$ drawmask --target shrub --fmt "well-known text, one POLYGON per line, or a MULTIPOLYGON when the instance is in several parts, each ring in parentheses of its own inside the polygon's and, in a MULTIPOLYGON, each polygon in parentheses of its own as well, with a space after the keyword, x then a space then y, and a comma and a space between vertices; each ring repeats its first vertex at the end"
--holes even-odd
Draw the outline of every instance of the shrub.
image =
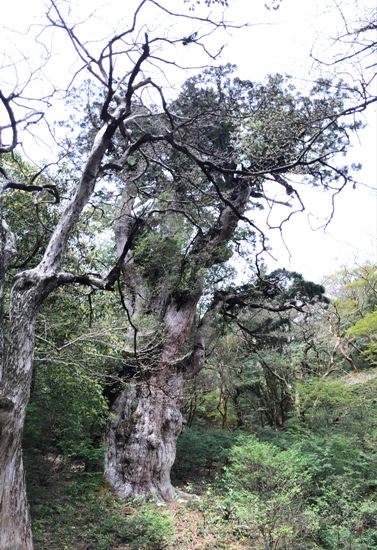
POLYGON ((304 509, 303 495, 309 479, 303 468, 302 460, 299 453, 293 449, 282 451, 277 447, 269 443, 261 442, 254 436, 244 436, 238 439, 238 444, 232 448, 230 455, 231 464, 227 469, 227 476, 230 489, 229 501, 235 508, 238 516, 242 522, 248 524, 252 531, 257 532, 268 548, 293 548, 292 544, 307 535, 313 518, 304 509))
POLYGON ((233 506, 240 521, 256 532, 269 549, 281 549, 320 548, 324 550, 337 550, 341 548, 352 550, 367 550, 377 547, 377 504, 376 499, 377 473, 377 463, 361 453, 352 437, 338 434, 330 438, 317 437, 311 434, 310 438, 293 442, 285 447, 289 439, 284 436, 276 439, 276 444, 260 441, 254 436, 242 436, 230 453, 230 463, 226 475, 228 487, 228 506, 233 506))
POLYGON ((227 462, 229 455, 230 449, 235 442, 238 435, 224 430, 207 431, 187 428, 185 432, 180 436, 177 443, 176 458, 172 472, 172 476, 178 480, 185 481, 194 477, 206 476, 210 476, 220 471, 227 462))
POLYGON ((156 511, 152 504, 143 508, 136 514, 130 517, 119 534, 123 541, 129 543, 131 550, 137 550, 142 547, 145 550, 162 550, 171 546, 172 538, 174 532, 172 519, 167 512, 156 511))

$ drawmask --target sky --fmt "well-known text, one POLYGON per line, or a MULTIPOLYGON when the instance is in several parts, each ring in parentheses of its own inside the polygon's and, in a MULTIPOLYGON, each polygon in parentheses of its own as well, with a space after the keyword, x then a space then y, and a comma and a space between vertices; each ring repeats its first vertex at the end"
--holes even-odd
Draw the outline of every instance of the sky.
MULTIPOLYGON (((354 176, 360 185, 344 189, 335 199, 335 211, 332 221, 327 227, 323 227, 332 209, 331 196, 318 189, 299 190, 307 211, 295 215, 284 227, 283 240, 278 230, 268 232, 273 255, 276 260, 265 257, 269 268, 283 267, 303 273, 305 277, 319 282, 326 275, 334 272, 344 266, 350 266, 367 261, 377 262, 377 123, 376 108, 371 107, 362 121, 368 126, 353 137, 353 145, 347 156, 347 162, 361 163, 364 168, 354 176)), ((244 18, 249 21, 266 21, 267 25, 255 26, 238 31, 238 39, 230 44, 226 53, 229 60, 236 59, 240 74, 243 78, 262 80, 267 73, 291 74, 296 86, 305 85, 313 80, 317 74, 310 55, 314 43, 316 52, 321 52, 321 59, 328 60, 329 44, 328 37, 335 36, 342 23, 339 12, 326 8, 327 1, 306 2, 291 0, 283 0, 278 10, 270 12, 260 5, 257 14, 253 16, 250 2, 239 2, 237 12, 242 11, 244 18)), ((376 7, 376 2, 350 2, 351 8, 345 3, 344 8, 351 18, 362 13, 364 6, 376 7)), ((377 95, 376 82, 374 88, 377 95)))
MULTIPOLYGON (((305 189, 300 192, 305 204, 305 212, 297 214, 284 226, 283 237, 278 230, 268 232, 272 252, 264 258, 270 269, 283 267, 303 273, 306 278, 317 281, 345 265, 349 266, 367 261, 377 262, 377 124, 376 109, 371 106, 364 119, 366 127, 354 136, 352 148, 347 156, 346 162, 361 162, 364 168, 355 177, 360 183, 355 189, 347 188, 335 198, 335 212, 331 223, 324 229, 324 225, 331 211, 331 196, 318 189, 305 189)), ((237 63, 239 77, 262 82, 267 74, 291 74, 296 87, 307 87, 319 74, 310 56, 312 49, 323 59, 332 51, 327 37, 336 35, 343 22, 338 11, 329 8, 331 0, 306 1, 298 0, 282 0, 279 10, 266 10, 264 0, 230 0, 230 7, 224 13, 225 19, 234 21, 237 25, 249 23, 249 27, 234 29, 228 27, 226 33, 217 33, 209 38, 209 48, 214 52, 226 44, 221 57, 216 63, 237 63)), ((6 50, 10 53, 17 48, 28 51, 28 62, 31 66, 38 61, 43 48, 37 43, 41 27, 33 26, 34 39, 31 43, 23 33, 31 22, 37 22, 38 14, 44 14, 43 0, 13 0, 2 13, 2 24, 5 28, 0 37, 0 43, 9 35, 11 42, 6 43, 6 50), (17 29, 18 34, 9 34, 7 28, 17 29)), ((103 0, 93 0, 89 3, 78 0, 70 4, 78 9, 82 19, 79 31, 86 33, 85 17, 98 5, 99 10, 87 28, 96 35, 110 33, 115 25, 122 29, 122 18, 128 16, 136 1, 121 2, 117 0, 104 4, 103 0)), ((68 52, 69 45, 45 32, 44 38, 51 41, 53 54, 46 72, 55 86, 66 80, 68 73, 74 71, 68 52)), ((179 64, 203 65, 203 52, 192 46, 177 48, 173 52, 179 64)), ((361 14, 366 6, 375 6, 375 0, 341 0, 346 15, 352 19, 361 14)), ((195 22, 183 20, 172 29, 179 37, 204 29, 195 22)), ((165 85, 169 84, 177 89, 190 73, 171 68, 165 85)), ((174 24, 166 15, 158 20, 148 8, 147 19, 148 30, 160 24, 168 28, 174 24)), ((179 0, 160 0, 163 5, 177 11, 179 0)), ((202 3, 192 13, 199 17, 208 12, 202 3)), ((217 6, 212 9, 213 18, 220 16, 222 8, 217 6)), ((42 147, 45 159, 47 149, 42 147)), ((41 85, 36 81, 35 88, 41 85)))

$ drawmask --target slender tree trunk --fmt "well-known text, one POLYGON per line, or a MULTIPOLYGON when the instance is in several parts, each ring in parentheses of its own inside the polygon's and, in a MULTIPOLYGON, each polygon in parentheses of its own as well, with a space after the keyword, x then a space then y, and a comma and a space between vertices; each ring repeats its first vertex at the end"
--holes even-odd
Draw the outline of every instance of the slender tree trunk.
MULTIPOLYGON (((25 484, 21 445, 24 424, 31 386, 35 335, 35 322, 40 305, 57 285, 76 281, 78 277, 61 271, 61 261, 70 235, 93 192, 101 160, 111 138, 104 131, 95 143, 74 196, 62 215, 51 237, 42 260, 36 268, 19 273, 15 278, 11 293, 10 302, 9 329, 7 335, 7 345, 1 346, 4 339, 4 323, 0 328, 1 332, 0 343, 3 362, 0 368, 1 379, 0 384, 0 550, 32 550, 33 546, 31 527, 25 484)), ((4 269, 15 252, 15 240, 3 219, 2 226, 0 279, 0 316, 1 318, 4 292, 4 269)), ((105 282, 98 281, 93 283, 105 286, 105 282)))
POLYGON ((11 300, 9 341, 4 364, 3 375, 0 393, 0 550, 29 550, 33 548, 29 510, 26 494, 25 480, 22 457, 21 443, 26 411, 29 399, 33 363, 35 320, 39 305, 45 289, 43 284, 35 285, 21 276, 12 291, 11 300))

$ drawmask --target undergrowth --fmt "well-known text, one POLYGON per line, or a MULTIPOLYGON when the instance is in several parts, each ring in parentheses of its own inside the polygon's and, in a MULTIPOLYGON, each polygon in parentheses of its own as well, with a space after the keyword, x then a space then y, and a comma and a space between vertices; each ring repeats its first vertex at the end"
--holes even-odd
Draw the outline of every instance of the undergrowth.
POLYGON ((141 548, 148 550, 161 550, 170 547, 174 531, 172 519, 168 513, 152 504, 142 506, 138 503, 127 505, 115 496, 110 488, 100 475, 87 475, 80 473, 75 475, 69 475, 52 488, 41 487, 38 493, 34 490, 31 500, 31 510, 35 550, 118 550, 123 549, 137 550, 141 548))
POLYGON ((239 529, 238 525, 230 515, 216 484, 198 481, 181 487, 185 492, 192 493, 193 498, 185 502, 175 501, 159 507, 154 502, 144 503, 136 500, 125 502, 115 497, 112 490, 99 474, 89 474, 82 472, 69 472, 63 477, 60 471, 58 482, 39 485, 38 489, 35 482, 30 493, 31 509, 35 550, 162 550, 170 548, 177 550, 244 550, 248 549, 248 534, 239 529), (200 494, 200 500, 194 494, 200 494))

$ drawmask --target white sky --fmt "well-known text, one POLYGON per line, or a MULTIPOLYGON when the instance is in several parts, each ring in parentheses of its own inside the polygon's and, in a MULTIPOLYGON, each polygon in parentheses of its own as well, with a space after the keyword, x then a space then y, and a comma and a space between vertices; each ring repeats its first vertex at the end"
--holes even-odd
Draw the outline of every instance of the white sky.
MULTIPOLYGON (((306 278, 319 281, 325 275, 335 271, 344 265, 353 265, 367 260, 377 262, 377 123, 376 107, 368 109, 364 122, 369 125, 353 137, 353 147, 347 156, 347 162, 362 163, 363 169, 355 175, 357 180, 375 190, 359 185, 356 189, 346 188, 336 197, 334 218, 326 230, 320 229, 331 210, 331 197, 317 188, 300 191, 307 211, 296 215, 284 226, 284 240, 290 252, 285 247, 278 231, 269 232, 272 253, 277 261, 266 258, 269 268, 285 267, 303 273, 306 278)), ((342 23, 338 12, 326 9, 327 1, 315 1, 283 0, 279 10, 272 12, 263 9, 263 3, 259 5, 258 18, 253 18, 252 9, 253 2, 237 2, 245 20, 254 21, 268 21, 271 25, 254 27, 237 31, 237 39, 230 43, 227 53, 229 61, 236 60, 241 77, 260 80, 268 73, 291 74, 297 87, 313 79, 316 75, 310 57, 311 48, 315 42, 324 59, 329 52, 325 36, 337 36, 337 26, 342 23)), ((352 2, 349 13, 353 18, 367 6, 376 7, 376 1, 352 2)))
MULTIPOLYGON (((317 50, 324 52, 323 57, 331 51, 324 35, 336 35, 338 26, 341 22, 339 14, 327 8, 331 0, 283 0, 278 11, 267 11, 264 6, 266 0, 230 0, 232 6, 225 14, 226 19, 251 24, 248 28, 232 30, 225 35, 212 36, 210 44, 213 49, 228 42, 220 61, 238 64, 241 78, 260 81, 267 75, 278 72, 292 74, 296 87, 305 86, 317 76, 309 58, 311 47, 316 40, 317 50)), ((316 280, 344 265, 350 265, 368 260, 377 262, 377 193, 361 185, 354 189, 346 189, 336 197, 336 208, 334 218, 325 233, 320 229, 312 231, 311 227, 318 228, 329 213, 331 206, 331 197, 318 189, 309 189, 302 192, 306 208, 306 213, 296 215, 285 225, 284 238, 290 253, 285 248, 278 231, 268 233, 276 261, 266 258, 269 268, 285 267, 301 272, 309 279, 316 280)), ((357 175, 357 181, 376 189, 377 183, 377 120, 375 108, 370 108, 367 114, 368 127, 354 137, 354 146, 347 158, 348 162, 361 162, 364 168, 357 175)), ((130 13, 135 0, 115 0, 105 5, 101 0, 83 1, 77 0, 71 5, 79 5, 82 12, 97 5, 102 7, 98 14, 96 36, 106 28, 110 31, 113 24, 122 25, 122 19, 130 13)), ((24 29, 36 15, 44 13, 43 0, 13 0, 2 7, 2 24, 6 27, 24 29)), ((54 45, 50 76, 55 84, 65 80, 70 69, 67 45, 58 40, 54 45)), ((345 10, 353 17, 362 13, 365 6, 376 6, 375 0, 344 0, 345 10), (347 4, 351 4, 351 11, 347 11, 347 4)), ((184 65, 189 57, 191 62, 201 64, 195 46, 177 48, 174 53, 184 65)), ((185 36, 197 30, 196 24, 183 21, 174 31, 179 35, 185 36)), ((6 45, 9 52, 17 46, 22 50, 27 40, 22 34, 13 35, 13 45, 6 45)), ((37 62, 41 49, 34 41, 30 46, 30 63, 37 62)), ((170 71, 169 81, 177 85, 188 76, 177 71, 170 71)), ((181 0, 161 0, 162 4, 176 10, 182 9, 181 0)), ((199 16, 203 14, 204 8, 202 4, 192 13, 199 16)), ((156 25, 148 8, 149 28, 156 25)), ((0 36, 0 43, 8 33, 5 29, 0 36)), ((221 12, 217 6, 213 11, 215 16, 221 12)), ((164 16, 163 25, 172 24, 164 16)))

